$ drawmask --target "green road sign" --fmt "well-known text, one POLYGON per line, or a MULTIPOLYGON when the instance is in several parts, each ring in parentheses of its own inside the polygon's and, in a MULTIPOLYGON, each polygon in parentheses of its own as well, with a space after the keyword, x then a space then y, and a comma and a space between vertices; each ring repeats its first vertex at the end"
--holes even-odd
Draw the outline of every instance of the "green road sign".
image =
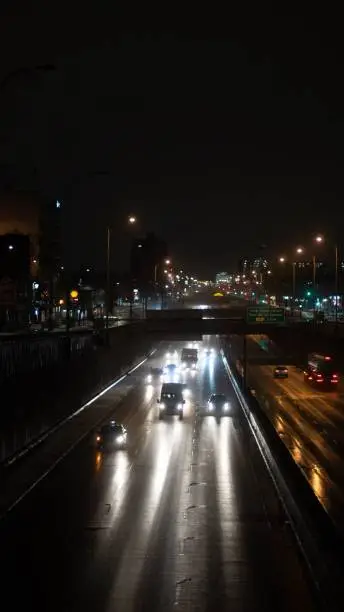
POLYGON ((248 307, 246 311, 246 317, 247 323, 283 323, 285 320, 285 312, 284 308, 275 308, 267 306, 256 306, 254 307, 248 307))

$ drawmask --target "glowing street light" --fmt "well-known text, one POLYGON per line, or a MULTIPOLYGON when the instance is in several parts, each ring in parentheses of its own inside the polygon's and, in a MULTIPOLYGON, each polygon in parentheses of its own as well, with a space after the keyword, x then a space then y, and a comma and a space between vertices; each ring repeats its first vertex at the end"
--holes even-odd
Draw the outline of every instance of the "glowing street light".
POLYGON ((301 247, 299 247, 296 249, 296 253, 298 254, 302 254, 304 251, 305 250, 301 247))
POLYGON ((129 224, 133 225, 134 224, 135 224, 137 220, 135 216, 129 216, 128 220, 129 224))
POLYGON ((279 260, 280 263, 285 263, 286 259, 285 257, 280 257, 279 260))
POLYGON ((316 243, 323 243, 324 241, 324 240, 323 236, 319 235, 317 235, 314 240, 315 240, 316 243))
POLYGON ((165 262, 166 265, 170 265, 171 264, 171 260, 170 259, 166 259, 165 262))

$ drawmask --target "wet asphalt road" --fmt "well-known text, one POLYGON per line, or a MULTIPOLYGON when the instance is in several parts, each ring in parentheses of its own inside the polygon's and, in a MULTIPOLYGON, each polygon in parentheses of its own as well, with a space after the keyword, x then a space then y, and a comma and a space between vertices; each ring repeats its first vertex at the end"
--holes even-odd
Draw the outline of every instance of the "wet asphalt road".
MULTIPOLYGON (((187 375, 190 394, 185 407, 185 420, 181 422, 170 416, 159 422, 156 400, 160 386, 159 381, 148 387, 143 381, 149 366, 136 371, 137 383, 121 403, 120 414, 128 429, 129 442, 126 450, 100 454, 94 449, 93 434, 77 446, 0 524, 0 540, 2 563, 1 598, 11 610, 109 612, 189 610, 200 611, 315 610, 311 589, 271 482, 248 431, 219 356, 212 358, 202 358, 196 376, 187 375), (218 423, 213 418, 202 416, 202 408, 212 391, 226 392, 233 412, 218 423)), ((161 352, 148 365, 158 365, 163 360, 161 352)))

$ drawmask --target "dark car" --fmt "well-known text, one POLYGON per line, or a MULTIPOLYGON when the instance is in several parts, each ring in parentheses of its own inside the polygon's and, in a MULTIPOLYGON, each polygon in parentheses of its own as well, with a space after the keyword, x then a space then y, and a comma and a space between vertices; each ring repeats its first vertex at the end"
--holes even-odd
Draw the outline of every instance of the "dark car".
POLYGON ((122 448, 126 445, 127 437, 127 433, 126 428, 122 425, 114 421, 110 421, 110 422, 102 426, 97 434, 96 439, 97 448, 100 449, 122 448))
POLYGON ((211 395, 208 401, 207 410, 208 413, 213 414, 218 416, 224 414, 228 413, 230 409, 229 403, 225 395, 221 393, 217 393, 211 395))
POLYGON ((163 374, 163 370, 162 368, 152 367, 149 374, 148 374, 146 378, 146 382, 149 384, 153 382, 155 378, 156 379, 161 379, 163 374))
POLYGON ((280 365, 274 369, 274 378, 288 378, 288 369, 286 366, 280 365))

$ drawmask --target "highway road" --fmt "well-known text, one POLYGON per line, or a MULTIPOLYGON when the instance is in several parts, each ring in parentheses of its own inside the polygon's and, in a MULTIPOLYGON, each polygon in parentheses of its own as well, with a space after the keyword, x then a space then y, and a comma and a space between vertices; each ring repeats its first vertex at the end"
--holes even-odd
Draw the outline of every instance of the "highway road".
MULTIPOLYGON (((336 391, 322 391, 310 386, 304 382, 302 371, 294 366, 289 366, 289 379, 273 379, 274 365, 248 365, 247 369, 247 383, 254 391, 262 406, 311 485, 318 498, 340 528, 344 532, 343 517, 344 501, 344 383, 340 382, 336 391)), ((267 355, 259 346, 259 336, 251 335, 248 339, 248 362, 267 355)), ((233 347, 240 351, 239 345, 243 340, 233 339, 233 347)), ((275 356, 274 346, 270 345, 268 355, 275 356)))
POLYGON ((214 358, 202 357, 197 374, 187 376, 189 394, 185 408, 184 422, 170 416, 159 422, 156 401, 161 384, 145 385, 145 378, 151 366, 161 365, 166 344, 144 365, 106 396, 99 399, 99 412, 110 401, 113 417, 126 424, 128 431, 128 449, 101 454, 94 447, 94 432, 85 438, 0 521, 1 554, 3 559, 1 597, 13 610, 106 612, 205 611, 223 611, 316 610, 311 587, 272 483, 249 431, 218 354, 214 358), (215 391, 227 393, 232 413, 217 423, 213 417, 204 416, 202 410, 210 393, 215 391))

